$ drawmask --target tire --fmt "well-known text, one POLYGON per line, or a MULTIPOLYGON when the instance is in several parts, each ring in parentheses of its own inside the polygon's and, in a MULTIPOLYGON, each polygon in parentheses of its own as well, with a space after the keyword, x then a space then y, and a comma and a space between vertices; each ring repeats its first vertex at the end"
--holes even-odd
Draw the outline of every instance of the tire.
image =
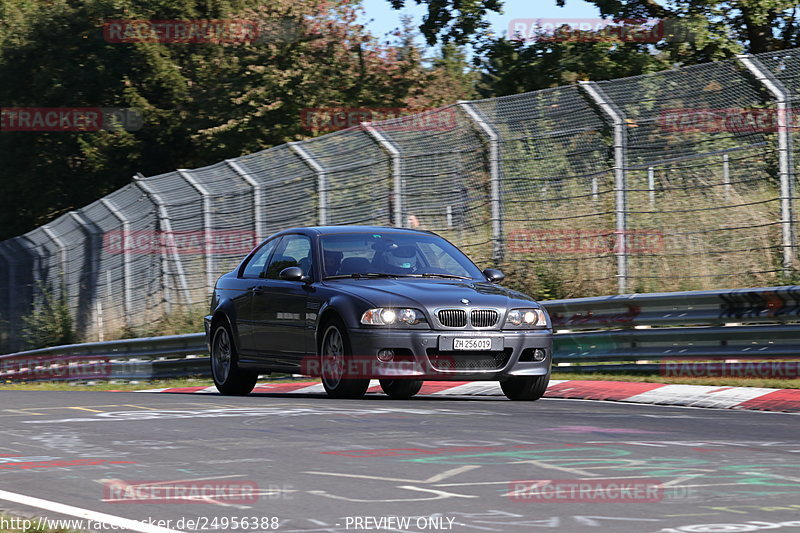
POLYGON ((342 399, 353 399, 362 398, 369 386, 369 379, 344 379, 344 364, 347 356, 352 354, 351 346, 345 325, 338 319, 332 319, 324 324, 321 329, 323 333, 320 340, 318 353, 320 360, 322 384, 328 395, 333 398, 342 399))
POLYGON ((219 323, 214 326, 211 347, 211 366, 212 376, 216 387, 221 394, 226 395, 244 396, 250 393, 254 388, 258 378, 258 373, 244 371, 238 367, 238 357, 229 327, 224 323, 219 323))
POLYGON ((423 380, 401 379, 392 380, 386 379, 380 380, 380 385, 385 394, 386 394, 393 399, 409 399, 419 392, 423 384, 423 380))
POLYGON ((512 378, 500 382, 501 389, 508 399, 516 401, 534 401, 539 399, 544 395, 550 380, 550 373, 541 376, 521 377, 512 378))

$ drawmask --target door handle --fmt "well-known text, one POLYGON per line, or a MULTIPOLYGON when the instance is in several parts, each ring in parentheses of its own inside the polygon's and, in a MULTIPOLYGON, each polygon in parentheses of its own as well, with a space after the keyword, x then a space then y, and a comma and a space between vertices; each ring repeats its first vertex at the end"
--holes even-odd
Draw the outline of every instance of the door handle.
POLYGON ((249 289, 251 293, 256 294, 262 294, 264 291, 264 287, 258 286, 254 286, 249 289))

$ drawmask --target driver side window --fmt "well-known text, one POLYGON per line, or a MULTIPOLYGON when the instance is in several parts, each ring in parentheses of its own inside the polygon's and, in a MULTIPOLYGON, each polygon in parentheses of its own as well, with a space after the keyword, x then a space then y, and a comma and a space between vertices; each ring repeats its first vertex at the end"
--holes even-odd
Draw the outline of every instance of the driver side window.
POLYGON ((283 237, 274 254, 267 269, 266 279, 279 279, 279 273, 284 269, 289 267, 298 266, 302 269, 304 275, 312 276, 312 255, 311 242, 310 238, 304 235, 287 235, 283 237))

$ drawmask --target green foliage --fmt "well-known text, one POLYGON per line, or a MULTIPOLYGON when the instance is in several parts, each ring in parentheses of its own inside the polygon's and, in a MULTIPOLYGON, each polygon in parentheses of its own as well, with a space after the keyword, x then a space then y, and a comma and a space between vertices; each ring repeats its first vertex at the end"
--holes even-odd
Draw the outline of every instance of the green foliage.
POLYGON ((188 334, 203 331, 203 318, 205 314, 200 308, 181 308, 173 312, 165 314, 142 326, 136 327, 128 327, 124 328, 117 334, 113 337, 122 339, 127 338, 157 337, 162 336, 188 334))
POLYGON ((31 314, 22 317, 24 325, 22 332, 22 338, 32 349, 76 343, 76 337, 73 323, 66 297, 66 292, 63 286, 57 296, 51 288, 40 284, 41 302, 31 314))
POLYGON ((479 90, 482 96, 489 97, 515 94, 575 83, 581 80, 604 80, 648 73, 666 69, 671 66, 665 54, 650 53, 647 44, 608 42, 536 42, 528 44, 522 41, 500 38, 483 45, 478 59, 481 75, 479 90))
MULTIPOLYGON (((659 19, 679 22, 677 38, 670 42, 662 42, 656 48, 667 52, 673 62, 684 64, 693 64, 723 59, 739 52, 758 53, 797 47, 800 43, 800 26, 796 18, 796 2, 792 0, 674 0, 669 2, 652 0, 586 0, 596 6, 602 17, 617 19, 659 19)), ((416 0, 417 4, 427 5, 428 11, 420 28, 429 44, 454 41, 460 44, 473 43, 484 44, 491 41, 486 18, 490 12, 502 13, 504 2, 501 0, 416 0)), ((402 9, 408 0, 388 0, 395 9, 402 9)), ((555 0, 557 6, 566 7, 566 0, 555 0)))
POLYGON ((517 261, 509 262, 501 266, 501 270, 506 274, 507 278, 506 286, 512 289, 529 295, 541 301, 567 298, 574 295, 565 287, 563 274, 559 272, 556 264, 543 261, 517 261))
MULTIPOLYGON (((789 0, 679 0, 668 2, 659 2, 652 0, 588 0, 597 6, 602 16, 620 18, 654 18, 680 21, 694 38, 690 41, 661 45, 676 61, 692 63, 711 61, 727 57, 739 50, 751 53, 758 53, 796 47, 800 41, 800 29, 795 18, 796 2, 789 0)), ((557 0, 558 5, 565 6, 565 0, 557 0)))
MULTIPOLYGON (((428 11, 420 27, 421 31, 430 46, 440 41, 445 43, 454 42, 458 44, 466 44, 478 36, 482 36, 487 34, 489 27, 486 17, 489 12, 502 13, 503 0, 415 0, 417 4, 427 5, 428 11)), ((407 0, 388 0, 395 9, 402 9, 407 4, 407 0)))
POLYGON ((5 132, 0 136, 0 176, 5 188, 0 200, 0 240, 25 232, 70 209, 79 208, 128 183, 134 172, 150 175, 206 165, 312 135, 301 122, 302 109, 322 107, 393 107, 414 110, 439 106, 472 96, 472 90, 453 48, 429 65, 412 44, 379 43, 357 23, 358 6, 351 2, 273 0, 267 3, 245 0, 180 1, 105 0, 34 2, 27 0, 0 0, 0 101, 4 107, 120 107, 141 109, 144 121, 141 130, 61 133, 5 132), (215 19, 231 18, 255 21, 261 32, 253 42, 210 43, 108 43, 103 36, 104 21, 126 19, 215 19))

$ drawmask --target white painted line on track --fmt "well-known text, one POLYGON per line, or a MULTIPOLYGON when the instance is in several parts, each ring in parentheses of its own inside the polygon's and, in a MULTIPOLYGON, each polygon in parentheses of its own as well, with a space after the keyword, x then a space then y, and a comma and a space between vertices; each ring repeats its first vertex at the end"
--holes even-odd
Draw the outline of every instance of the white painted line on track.
POLYGON ((0 500, 10 501, 23 505, 43 509, 52 512, 84 519, 89 521, 98 522, 115 526, 119 529, 122 529, 144 533, 183 533, 178 530, 174 530, 139 521, 93 511, 72 506, 6 491, 0 489, 0 500))

